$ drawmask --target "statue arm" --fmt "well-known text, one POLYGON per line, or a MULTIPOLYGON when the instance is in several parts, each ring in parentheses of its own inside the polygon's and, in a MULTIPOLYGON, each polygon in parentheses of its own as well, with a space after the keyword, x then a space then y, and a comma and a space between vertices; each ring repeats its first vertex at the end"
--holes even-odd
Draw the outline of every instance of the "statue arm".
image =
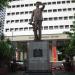
POLYGON ((45 4, 41 3, 42 6, 41 9, 43 11, 45 7, 45 4))

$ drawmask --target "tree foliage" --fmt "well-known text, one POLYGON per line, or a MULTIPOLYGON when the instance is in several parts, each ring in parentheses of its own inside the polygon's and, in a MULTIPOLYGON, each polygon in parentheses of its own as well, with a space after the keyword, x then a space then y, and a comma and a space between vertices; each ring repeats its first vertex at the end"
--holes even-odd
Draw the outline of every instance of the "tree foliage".
POLYGON ((14 50, 12 44, 10 40, 4 41, 5 40, 1 40, 0 43, 0 60, 11 60, 12 56, 13 56, 15 51, 14 50))
POLYGON ((66 34, 68 34, 70 38, 70 40, 66 43, 65 44, 65 54, 69 55, 71 57, 75 56, 75 20, 73 23, 73 27, 72 27, 70 32, 66 32, 66 34))
POLYGON ((0 7, 4 7, 8 6, 8 2, 13 1, 11 0, 0 0, 0 7))
POLYGON ((22 43, 18 42, 17 45, 17 47, 20 51, 27 52, 27 43, 22 43))

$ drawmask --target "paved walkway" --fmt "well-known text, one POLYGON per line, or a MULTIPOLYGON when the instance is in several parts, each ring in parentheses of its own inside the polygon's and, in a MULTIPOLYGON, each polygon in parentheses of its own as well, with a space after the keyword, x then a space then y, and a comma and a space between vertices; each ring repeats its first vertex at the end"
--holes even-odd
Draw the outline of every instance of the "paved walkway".
POLYGON ((12 72, 7 75, 24 75, 24 71, 19 71, 15 72, 12 72))
MULTIPOLYGON (((18 71, 18 72, 7 74, 10 75, 52 75, 51 73, 26 73, 23 71, 18 71)), ((58 72, 56 73, 53 74, 54 75, 75 75, 75 72, 58 72)))

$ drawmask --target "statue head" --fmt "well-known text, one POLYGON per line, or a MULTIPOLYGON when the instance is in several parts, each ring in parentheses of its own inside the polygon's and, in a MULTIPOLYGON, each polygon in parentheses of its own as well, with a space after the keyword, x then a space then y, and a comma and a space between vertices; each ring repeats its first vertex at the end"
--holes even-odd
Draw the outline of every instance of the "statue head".
POLYGON ((42 3, 38 1, 36 3, 36 7, 40 7, 38 6, 42 3))

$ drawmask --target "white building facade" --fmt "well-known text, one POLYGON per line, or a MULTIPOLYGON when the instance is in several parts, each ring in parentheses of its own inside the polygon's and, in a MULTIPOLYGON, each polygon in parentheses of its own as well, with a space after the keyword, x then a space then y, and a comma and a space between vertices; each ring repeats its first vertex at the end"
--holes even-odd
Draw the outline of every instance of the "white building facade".
POLYGON ((64 39, 65 39, 68 37, 62 33, 66 31, 70 31, 71 27, 72 29, 74 18, 75 20, 74 12, 75 14, 75 1, 73 0, 74 1, 70 0, 13 0, 10 4, 9 2, 9 6, 7 9, 6 7, 5 23, 4 28, 4 32, 5 36, 9 37, 12 41, 12 37, 13 35, 13 39, 14 41, 25 40, 32 40, 33 38, 33 34, 34 36, 32 26, 28 24, 30 20, 33 9, 35 9, 35 5, 36 1, 40 1, 44 3, 45 4, 45 8, 43 12, 43 16, 42 29, 42 39, 56 39, 54 38, 61 39, 59 38, 64 39))

